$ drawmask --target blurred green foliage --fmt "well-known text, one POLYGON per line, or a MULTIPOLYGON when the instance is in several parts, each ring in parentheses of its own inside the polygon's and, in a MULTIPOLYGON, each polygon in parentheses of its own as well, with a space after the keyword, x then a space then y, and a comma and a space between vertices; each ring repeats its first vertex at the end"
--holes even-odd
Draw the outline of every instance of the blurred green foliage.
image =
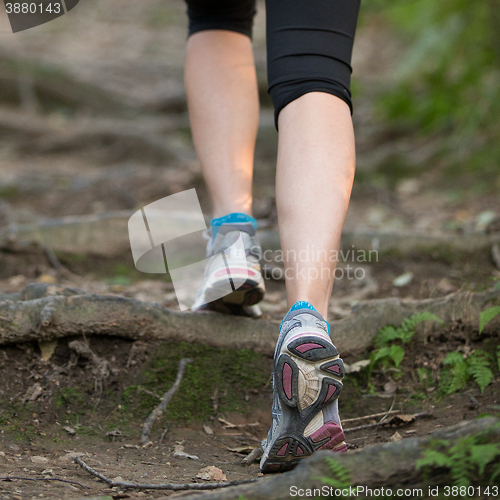
POLYGON ((447 179, 457 178, 457 174, 468 174, 475 179, 487 184, 487 188, 500 188, 500 126, 498 118, 500 114, 500 0, 405 0, 401 2, 386 0, 364 0, 362 11, 364 21, 369 21, 373 15, 383 18, 391 24, 405 48, 395 75, 395 85, 380 97, 379 106, 383 119, 407 132, 427 135, 438 134, 442 139, 442 147, 438 159, 445 172, 452 173, 447 179))

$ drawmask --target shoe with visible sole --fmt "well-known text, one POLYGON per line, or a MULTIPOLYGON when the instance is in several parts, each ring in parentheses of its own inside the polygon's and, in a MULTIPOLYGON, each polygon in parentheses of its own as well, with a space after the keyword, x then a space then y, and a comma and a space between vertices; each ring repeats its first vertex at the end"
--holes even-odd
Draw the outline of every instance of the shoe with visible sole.
POLYGON ((209 262, 206 268, 203 283, 197 293, 193 310, 209 310, 230 314, 257 317, 261 315, 260 308, 256 305, 264 298, 265 286, 260 264, 262 252, 256 233, 256 220, 245 214, 230 214, 212 221, 208 234, 209 242, 207 246, 207 258, 209 262), (228 278, 231 288, 228 290, 228 278), (241 242, 236 244, 241 236, 241 242))
POLYGON ((282 322, 274 359, 273 384, 274 393, 273 406, 273 421, 266 440, 262 442, 263 455, 260 464, 261 472, 282 472, 294 468, 300 460, 318 450, 348 451, 338 412, 338 398, 343 388, 344 366, 337 350, 330 339, 329 325, 315 309, 307 302, 302 301, 295 304, 287 314, 282 322))

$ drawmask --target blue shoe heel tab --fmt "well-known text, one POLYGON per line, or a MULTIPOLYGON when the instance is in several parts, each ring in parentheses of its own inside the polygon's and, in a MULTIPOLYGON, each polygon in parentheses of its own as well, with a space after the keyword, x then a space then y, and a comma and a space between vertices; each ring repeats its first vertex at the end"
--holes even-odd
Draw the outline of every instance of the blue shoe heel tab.
POLYGON ((291 307, 287 314, 296 310, 301 309, 309 309, 317 312, 317 310, 307 301, 298 301, 291 307))
POLYGON ((222 217, 211 219, 211 234, 213 239, 215 239, 217 235, 219 228, 224 224, 238 224, 251 223, 254 229, 257 230, 257 223, 256 219, 246 214, 242 213, 231 213, 222 217))
POLYGON ((292 317, 296 315, 294 314, 290 314, 296 311, 306 312, 311 311, 314 316, 323 321, 327 324, 328 333, 331 337, 330 330, 330 325, 314 307, 307 301, 298 301, 293 305, 284 317, 280 325, 280 330, 283 323, 291 315, 292 317))

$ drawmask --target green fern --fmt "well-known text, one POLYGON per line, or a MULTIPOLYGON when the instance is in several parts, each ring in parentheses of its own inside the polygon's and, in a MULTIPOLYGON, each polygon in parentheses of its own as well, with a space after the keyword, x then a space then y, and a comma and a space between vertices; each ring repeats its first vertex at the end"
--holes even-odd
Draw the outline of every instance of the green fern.
POLYGON ((423 367, 419 367, 416 371, 420 382, 424 382, 427 383, 430 379, 432 375, 431 371, 428 369, 423 367))
POLYGON ((489 385, 494 378, 493 373, 489 366, 490 362, 488 354, 481 350, 477 350, 467 359, 468 365, 468 369, 469 373, 479 386, 482 393, 488 384, 489 385))
POLYGON ((395 342, 408 343, 414 336, 417 325, 424 321, 435 321, 443 324, 443 321, 433 314, 428 312, 415 314, 408 318, 404 319, 400 326, 397 327, 390 325, 385 326, 379 329, 377 336, 374 340, 374 344, 378 348, 372 352, 370 368, 372 368, 379 362, 386 366, 388 361, 392 361, 393 366, 398 368, 404 359, 405 352, 403 347, 395 342))
MULTIPOLYGON (((453 481, 453 485, 466 487, 471 485, 473 480, 481 479, 484 474, 486 466, 490 463, 498 456, 500 456, 500 443, 489 443, 483 444, 484 435, 482 436, 470 436, 459 440, 455 445, 450 447, 449 441, 443 440, 430 440, 430 449, 425 450, 424 455, 421 459, 417 460, 416 469, 418 470, 424 467, 432 466, 448 468, 453 481)), ((492 482, 500 470, 496 469, 488 480, 492 482)))
POLYGON ((432 313, 426 311, 424 312, 415 314, 408 318, 405 318, 399 327, 395 327, 390 325, 382 327, 379 331, 374 343, 377 347, 381 347, 394 340, 400 340, 404 343, 408 343, 411 340, 415 333, 415 329, 422 321, 435 321, 439 323, 443 323, 443 321, 432 313))
POLYGON ((405 352, 404 350, 401 346, 393 344, 394 345, 391 345, 390 357, 392 361, 393 361, 396 368, 398 368, 403 360, 404 358, 405 352))
POLYGON ((462 354, 457 351, 448 354, 444 361, 444 365, 452 365, 451 372, 451 380, 445 375, 443 378, 443 384, 445 388, 444 393, 450 394, 459 390, 465 387, 469 378, 467 365, 462 354))
POLYGON ((490 360, 488 354, 481 350, 477 350, 465 359, 462 354, 457 351, 447 354, 443 364, 451 366, 451 372, 447 375, 446 372, 442 378, 442 385, 446 394, 450 394, 459 390, 465 387, 471 377, 477 383, 482 393, 488 384, 489 385, 493 379, 493 373, 490 367, 490 360))
POLYGON ((486 324, 497 316, 500 315, 500 306, 495 306, 497 307, 492 307, 485 310, 480 313, 480 322, 479 333, 481 334, 486 324))
POLYGON ((349 488, 352 484, 351 476, 349 470, 347 469, 335 459, 331 457, 326 457, 325 460, 332 475, 332 477, 328 477, 324 476, 312 478, 321 480, 325 485, 331 486, 335 488, 349 488))

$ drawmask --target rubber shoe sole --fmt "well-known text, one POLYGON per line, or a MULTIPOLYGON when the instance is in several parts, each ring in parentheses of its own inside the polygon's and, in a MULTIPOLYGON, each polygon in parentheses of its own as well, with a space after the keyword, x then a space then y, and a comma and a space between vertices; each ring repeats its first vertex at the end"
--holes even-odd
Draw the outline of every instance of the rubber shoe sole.
POLYGON ((290 342, 278 357, 275 370, 276 378, 275 389, 281 402, 281 415, 279 425, 280 432, 273 442, 267 456, 261 463, 261 472, 282 472, 293 469, 301 460, 318 450, 346 451, 345 438, 341 425, 333 421, 327 422, 309 434, 306 430, 309 425, 325 406, 332 404, 339 396, 343 388, 342 381, 345 373, 343 363, 335 346, 318 336, 302 336, 290 342))

